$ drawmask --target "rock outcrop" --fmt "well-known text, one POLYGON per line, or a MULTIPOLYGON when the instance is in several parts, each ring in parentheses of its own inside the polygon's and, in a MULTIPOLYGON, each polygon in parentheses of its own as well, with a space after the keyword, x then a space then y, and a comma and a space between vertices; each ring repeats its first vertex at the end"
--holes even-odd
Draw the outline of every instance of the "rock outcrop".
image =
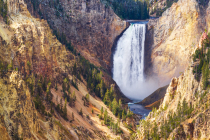
MULTIPOLYGON (((190 114, 191 117, 183 120, 180 125, 177 125, 174 130, 170 133, 168 139, 175 139, 173 138, 182 139, 188 139, 186 138, 195 139, 209 139, 210 137, 209 125, 210 121, 208 101, 209 97, 210 97, 209 94, 205 95, 204 94, 209 91, 208 90, 206 91, 202 89, 202 79, 199 83, 195 78, 195 76, 193 73, 193 69, 192 67, 188 67, 182 75, 178 78, 173 78, 167 90, 167 92, 161 105, 160 104, 160 109, 157 110, 157 112, 151 112, 145 121, 149 121, 151 125, 154 125, 154 123, 158 124, 158 128, 159 128, 157 132, 159 136, 160 136, 162 125, 164 126, 164 122, 169 119, 169 115, 173 116, 173 114, 178 114, 179 111, 178 106, 181 104, 182 107, 184 99, 190 107, 191 104, 195 110, 190 114), (204 97, 201 96, 206 96, 204 97)), ((140 138, 142 138, 141 135, 140 138)), ((185 112, 180 112, 183 113, 185 112)), ((144 129, 139 129, 142 130, 144 129)))
POLYGON ((0 81, 0 114, 1 118, 0 125, 0 131, 1 135, 0 137, 2 140, 17 139, 35 140, 38 139, 72 139, 76 138, 69 132, 68 134, 64 128, 60 127, 61 126, 55 118, 51 118, 51 120, 45 120, 37 111, 35 107, 31 93, 22 77, 18 71, 12 71, 14 72, 9 72, 5 75, 1 76, 0 81))
POLYGON ((196 0, 179 0, 178 2, 173 4, 171 7, 166 10, 160 18, 156 19, 152 19, 148 21, 147 28, 146 40, 145 53, 145 59, 146 63, 145 68, 146 74, 149 76, 157 75, 161 82, 169 82, 173 76, 178 76, 181 71, 182 73, 190 62, 190 55, 198 43, 202 32, 203 32, 206 27, 205 17, 206 13, 205 7, 198 4, 196 0))
MULTIPOLYGON (((210 99, 209 91, 209 87, 204 88, 203 81, 203 73, 196 73, 194 67, 197 62, 193 62, 191 57, 189 60, 189 64, 185 70, 178 78, 174 77, 171 81, 168 88, 167 88, 165 96, 158 110, 153 110, 148 116, 145 122, 140 123, 140 133, 138 138, 142 139, 146 137, 144 135, 149 124, 152 134, 156 127, 156 130, 155 134, 159 137, 170 139, 209 139, 210 134, 210 130, 209 126, 210 122, 209 107, 209 97, 210 99)), ((200 48, 199 44, 204 41, 205 34, 202 34, 195 49, 192 49, 191 53, 194 53, 197 48, 200 48)))
MULTIPOLYGON (((100 111, 101 107, 108 110, 110 116, 117 122, 117 119, 101 100, 90 95, 90 107, 83 105, 83 98, 90 92, 87 88, 87 82, 82 76, 77 79, 77 90, 72 83, 76 78, 72 73, 73 66, 76 64, 76 71, 80 70, 84 67, 80 67, 82 58, 78 55, 76 55, 67 50, 65 45, 61 44, 57 39, 46 20, 33 17, 28 10, 27 4, 23 1, 15 0, 7 1, 10 7, 8 13, 10 24, 8 25, 4 23, 0 16, 0 95, 0 135, 1 133, 0 139, 16 139, 20 138, 27 139, 82 139, 105 139, 110 137, 114 139, 118 137, 108 127, 103 125, 97 115, 100 111), (61 84, 66 77, 71 81, 71 88, 68 89, 69 97, 69 91, 76 94, 76 106, 71 106, 67 102, 67 116, 68 120, 63 118, 62 114, 56 106, 63 104, 63 108, 65 103, 64 95, 61 84), (46 85, 50 80, 51 86, 55 88, 55 82, 57 90, 51 88, 51 91, 45 91, 50 87, 46 85), (82 109, 83 115, 79 115, 79 110, 82 109), (92 108, 94 108, 94 113, 90 113, 92 108), (48 97, 51 98, 51 102, 48 101, 48 97), (74 114, 75 119, 72 120, 74 114)), ((112 84, 113 89, 117 92, 115 97, 119 99, 121 93, 117 86, 108 74, 104 74, 103 78, 104 82, 108 86, 112 84)), ((129 136, 129 130, 122 125, 120 126, 124 134, 119 137, 125 138, 129 136)))
MULTIPOLYGON (((163 99, 166 93, 166 91, 169 85, 167 85, 165 86, 160 88, 155 91, 150 95, 140 102, 137 104, 140 104, 144 106, 147 106, 152 104, 157 101, 161 102, 160 101, 162 100, 160 99, 163 99)), ((154 107, 158 108, 159 107, 158 104, 160 104, 159 102, 156 107, 155 105, 154 107)))
POLYGON ((4 77, 3 79, 0 79, 0 94, 1 100, 0 113, 2 117, 3 115, 3 121, 10 137, 13 138, 17 135, 21 136, 26 139, 34 139, 33 133, 30 132, 32 132, 37 133, 39 129, 39 123, 37 119, 38 118, 36 110, 30 96, 30 93, 23 81, 18 73, 19 72, 14 72, 11 74, 5 76, 11 76, 8 78, 4 77))
POLYGON ((126 27, 126 22, 121 20, 114 12, 110 7, 105 5, 99 0, 60 0, 58 4, 57 1, 50 0, 45 0, 40 2, 38 0, 39 7, 32 6, 31 2, 27 0, 29 10, 35 15, 38 13, 33 10, 39 11, 41 17, 47 20, 49 24, 53 30, 57 30, 61 34, 63 33, 76 49, 87 59, 91 62, 100 67, 101 66, 105 68, 106 70, 110 70, 111 66, 110 67, 111 55, 111 49, 113 45, 115 39, 126 27))
POLYGON ((47 77, 53 77, 53 73, 55 73, 56 69, 64 69, 66 64, 70 65, 74 56, 66 51, 65 47, 53 36, 49 27, 46 21, 33 18, 28 11, 25 2, 13 1, 6 1, 10 4, 9 13, 11 22, 10 26, 5 24, 0 18, 0 66, 1 71, 0 84, 0 114, 1 118, 0 125, 0 133, 4 133, 0 137, 2 139, 16 139, 20 138, 27 139, 59 139, 64 138, 71 139, 74 137, 69 133, 67 134, 66 130, 59 127, 61 126, 53 121, 58 121, 54 118, 50 121, 45 120, 37 111, 34 104, 32 94, 25 82, 26 77, 31 73, 40 75, 44 75, 47 77), (3 67, 7 67, 7 65, 13 67, 8 72, 2 69, 3 67))

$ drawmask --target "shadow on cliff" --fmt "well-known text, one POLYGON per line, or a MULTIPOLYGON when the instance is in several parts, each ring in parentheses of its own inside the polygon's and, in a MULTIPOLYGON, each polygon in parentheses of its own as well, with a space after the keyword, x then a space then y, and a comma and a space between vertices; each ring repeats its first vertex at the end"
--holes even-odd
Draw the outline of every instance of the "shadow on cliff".
POLYGON ((122 33, 115 38, 113 45, 111 49, 111 54, 112 52, 111 56, 111 60, 110 64, 111 68, 109 71, 110 72, 112 77, 113 77, 113 57, 115 53, 117 45, 118 40, 121 38, 124 33, 128 28, 129 27, 129 23, 127 23, 126 27, 122 32, 122 33))

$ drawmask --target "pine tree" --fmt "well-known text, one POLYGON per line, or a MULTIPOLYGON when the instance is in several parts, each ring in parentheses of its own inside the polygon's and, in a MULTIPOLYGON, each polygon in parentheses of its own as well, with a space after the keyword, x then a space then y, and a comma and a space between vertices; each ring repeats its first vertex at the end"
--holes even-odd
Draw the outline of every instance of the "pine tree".
POLYGON ((122 113, 122 118, 124 121, 126 116, 125 115, 125 110, 123 110, 122 113))
POLYGON ((52 130, 53 128, 53 122, 51 117, 49 125, 52 130))
POLYGON ((13 70, 13 60, 11 60, 11 62, 8 66, 8 70, 13 70))
POLYGON ((63 108, 62 101, 62 97, 60 100, 60 110, 62 113, 63 108))
POLYGON ((45 76, 44 78, 44 82, 43 80, 42 87, 45 92, 47 89, 47 80, 45 76))
POLYGON ((55 90, 57 91, 58 90, 57 86, 57 82, 56 80, 55 90))
POLYGON ((46 92, 47 92, 47 101, 50 101, 51 100, 49 96, 50 96, 51 92, 50 93, 51 81, 49 81, 48 84, 46 92))
POLYGON ((72 74, 76 76, 77 72, 77 68, 76 63, 75 61, 73 68, 73 73, 72 74))
POLYGON ((104 103, 107 104, 110 102, 109 93, 110 95, 108 88, 105 94, 105 96, 103 100, 104 103))
POLYGON ((95 89, 95 92, 98 97, 100 97, 100 84, 98 84, 95 89))
POLYGON ((83 116, 83 114, 82 107, 79 112, 79 115, 83 116))
POLYGON ((62 88, 64 93, 66 90, 66 84, 68 84, 68 82, 66 78, 63 80, 62 88))
POLYGON ((117 113, 118 108, 118 104, 115 98, 114 99, 112 102, 112 111, 115 116, 117 113))
POLYGON ((101 107, 101 117, 103 114, 103 107, 101 107))
POLYGON ((71 90, 69 85, 68 94, 71 94, 71 90))
POLYGON ((101 80, 100 85, 100 94, 101 98, 103 98, 104 92, 104 84, 103 80, 101 80))
POLYGON ((122 102, 120 98, 119 100, 119 108, 123 107, 122 106, 122 102))
POLYGON ((205 90, 208 84, 209 71, 208 64, 205 60, 202 68, 202 79, 203 87, 205 90))
POLYGON ((75 91, 73 91, 73 95, 72 96, 74 101, 76 101, 76 98, 75 91))
POLYGON ((66 105, 67 103, 67 99, 65 98, 64 113, 64 117, 67 118, 67 109, 66 105))
POLYGON ((28 60, 27 63, 27 65, 29 73, 30 75, 31 71, 31 64, 28 60))
POLYGON ((104 115, 104 124, 107 124, 108 113, 106 108, 105 110, 104 115))
POLYGON ((153 131, 151 135, 152 139, 157 140, 159 139, 159 136, 157 132, 158 132, 158 127, 156 121, 154 124, 153 131))
POLYGON ((90 98, 89 93, 85 95, 87 96, 85 97, 88 103, 90 98))
POLYGON ((72 119, 74 122, 74 113, 72 111, 72 119))

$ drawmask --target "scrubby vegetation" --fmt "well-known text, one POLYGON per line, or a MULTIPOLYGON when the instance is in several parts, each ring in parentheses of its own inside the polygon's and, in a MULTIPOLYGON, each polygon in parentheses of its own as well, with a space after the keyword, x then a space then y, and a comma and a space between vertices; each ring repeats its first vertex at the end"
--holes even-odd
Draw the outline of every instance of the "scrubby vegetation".
POLYGON ((90 99, 89 94, 86 94, 86 96, 83 96, 82 99, 84 102, 84 106, 89 106, 89 97, 90 99))
MULTIPOLYGON (((158 139, 163 138, 167 139, 168 138, 170 133, 176 128, 180 126, 183 121, 190 118, 192 116, 192 112, 194 111, 192 104, 188 104, 185 99, 184 99, 182 103, 179 102, 177 108, 178 112, 177 113, 173 113, 173 110, 169 111, 169 116, 166 118, 169 118, 160 123, 160 125, 156 125, 158 124, 156 122, 152 123, 149 121, 142 120, 141 119, 140 124, 144 129, 144 136, 146 139, 150 139, 151 138, 155 140, 160 140, 158 139), (160 126, 159 129, 162 131, 158 131, 158 127, 159 126, 160 126)), ((156 111, 155 109, 151 112, 153 112, 153 115, 158 115, 157 109, 156 111)))
POLYGON ((210 54, 210 43, 208 38, 210 37, 210 34, 209 34, 207 39, 204 40, 202 44, 202 48, 198 48, 195 52, 193 56, 193 60, 195 65, 193 70, 193 74, 194 73, 197 80, 199 81, 202 75, 202 78, 203 88, 206 89, 208 85, 209 71, 210 54))
MULTIPOLYGON (((35 107, 39 113, 49 120, 53 116, 55 112, 66 120, 68 120, 67 115, 70 116, 67 111, 67 106, 73 107, 75 106, 76 98, 76 93, 70 88, 74 87, 79 90, 77 83, 87 81, 87 88, 90 93, 83 97, 84 99, 84 105, 88 107, 90 100, 90 95, 97 96, 102 99, 107 106, 111 109, 114 115, 121 119, 126 119, 126 117, 131 117, 133 113, 127 113, 127 108, 122 105, 122 102, 114 91, 113 87, 110 86, 110 83, 105 83, 103 77, 103 73, 100 68, 96 67, 78 53, 67 39, 64 33, 60 33, 57 31, 53 31, 54 34, 63 45, 65 45, 67 50, 71 51, 76 57, 74 61, 74 65, 66 66, 66 69, 64 70, 60 68, 57 69, 53 76, 47 74, 39 73, 36 74, 33 67, 33 62, 29 60, 26 60, 22 67, 19 70, 16 66, 15 68, 12 59, 10 63, 0 62, 1 76, 5 76, 9 72, 13 70, 19 71, 19 73, 23 75, 23 78, 30 91, 35 107), (62 93, 62 97, 54 97, 56 101, 52 101, 53 95, 51 92, 54 90, 62 93), (72 79, 69 79, 68 75, 72 75, 72 79)), ((107 126, 110 126, 116 134, 118 133, 122 133, 122 130, 119 129, 119 120, 116 124, 109 117, 106 109, 105 114, 105 124, 111 124, 107 126)), ((35 9, 38 8, 38 1, 32 1, 35 9)), ((78 113, 83 116, 82 108, 78 113)), ((72 122, 74 119, 74 114, 72 114, 72 122)), ((18 44, 18 40, 16 40, 16 44, 18 44)))
POLYGON ((7 12, 8 12, 7 2, 4 2, 4 0, 0 0, 0 14, 3 18, 4 22, 5 21, 8 25, 9 23, 7 12))
MULTIPOLYGON (((115 123, 112 118, 108 116, 107 110, 101 115, 101 119, 103 119, 105 124, 117 134, 123 132, 120 129, 119 124, 120 119, 126 120, 126 117, 132 117, 132 112, 128 111, 126 107, 122 103, 117 96, 112 86, 110 87, 109 83, 105 83, 103 78, 103 74, 101 70, 97 67, 92 64, 83 57, 79 55, 76 56, 79 58, 72 67, 68 66, 66 71, 59 69, 58 74, 55 79, 47 75, 38 74, 34 74, 32 69, 34 65, 30 61, 26 61, 26 67, 23 67, 20 72, 24 72, 24 79, 29 89, 35 105, 35 107, 40 114, 44 115, 48 119, 54 115, 55 111, 62 117, 66 120, 68 120, 67 115, 67 106, 75 107, 76 98, 75 91, 71 92, 71 87, 78 89, 77 84, 79 82, 83 82, 83 80, 87 81, 87 88, 90 93, 83 97, 84 105, 87 106, 89 105, 90 95, 97 96, 102 99, 105 104, 106 104, 116 117, 118 117, 119 121, 115 123), (58 99, 58 97, 54 97, 56 99, 56 103, 52 101, 53 96, 51 92, 53 88, 57 91, 62 92, 62 97, 58 99), (72 80, 67 76, 66 72, 72 75, 72 80), (50 110, 47 109, 46 106, 50 107, 50 110), (61 90, 60 85, 62 88, 61 90)), ((5 76, 8 72, 13 70, 19 70, 14 66, 13 61, 9 61, 11 63, 1 62, 0 63, 1 76, 5 76)), ((83 116, 82 108, 78 113, 83 116)), ((74 116, 72 113, 72 121, 74 120, 74 116)))
MULTIPOLYGON (((96 67, 88 61, 83 57, 81 55, 80 60, 80 67, 76 67, 78 68, 78 70, 74 70, 73 69, 73 74, 76 75, 78 73, 81 74, 83 77, 87 82, 87 89, 89 89, 90 93, 90 94, 95 95, 102 99, 103 99, 103 101, 109 108, 113 113, 113 114, 119 118, 125 118, 127 114, 125 113, 127 112, 126 109, 123 109, 122 103, 121 99, 117 101, 116 97, 117 99, 116 93, 114 93, 113 87, 108 88, 110 87, 107 85, 106 85, 103 79, 103 75, 102 71, 98 70, 98 68, 96 67), (76 72, 74 72, 75 71, 77 71, 77 73, 76 72)), ((86 100, 83 102, 87 102, 86 100)))
POLYGON ((66 35, 63 33, 58 32, 60 31, 54 30, 53 29, 53 33, 57 38, 60 42, 66 46, 67 50, 71 51, 72 53, 76 55, 77 52, 76 51, 73 46, 72 46, 70 41, 67 41, 66 35))
MULTIPOLYGON (((63 8, 59 0, 49 0, 49 4, 50 8, 55 8, 55 15, 58 17, 62 17, 64 15, 63 12, 63 8)), ((43 18, 43 13, 42 13, 40 8, 39 7, 39 6, 41 2, 42 1, 36 0, 31 0, 32 6, 33 4, 34 11, 35 11, 39 14, 40 18, 43 18)))
MULTIPOLYGON (((26 67, 23 67, 24 70, 18 72, 24 72, 24 79, 27 85, 28 86, 36 108, 39 113, 45 116, 49 119, 55 112, 59 113, 61 117, 68 121, 67 114, 67 106, 75 107, 76 98, 75 91, 71 92, 71 87, 73 86, 78 90, 77 82, 83 82, 83 78, 87 83, 87 88, 90 94, 87 94, 83 97, 84 105, 88 107, 90 100, 90 95, 97 96, 103 100, 103 101, 109 108, 112 112, 119 120, 121 119, 125 120, 127 116, 128 117, 132 117, 132 112, 128 111, 126 107, 123 105, 121 100, 116 100, 119 98, 114 91, 113 87, 110 87, 109 83, 105 83, 103 78, 103 74, 101 70, 97 67, 92 64, 83 57, 77 54, 78 59, 71 67, 67 67, 65 71, 61 70, 62 69, 58 70, 58 75, 56 76, 60 78, 53 79, 51 76, 51 80, 47 75, 38 74, 34 74, 32 70, 32 65, 30 61, 26 61, 26 67), (57 91, 61 91, 63 95, 62 94, 62 98, 55 97, 56 99, 56 103, 52 101, 53 96, 51 92, 53 88, 57 91), (67 76, 66 72, 72 75, 72 80, 67 76), (50 106, 50 110, 46 110, 46 106, 50 106), (62 88, 61 90, 59 87, 60 85, 62 88)), ((119 127, 119 121, 114 123, 113 119, 108 116, 107 110, 101 114, 101 119, 103 119, 105 124, 117 134, 122 132, 119 127)), ((4 76, 8 72, 14 70, 12 69, 19 70, 13 66, 13 61, 9 62, 11 63, 1 62, 0 65, 1 75, 4 76)), ((79 115, 83 116, 82 108, 78 113, 79 115)), ((72 121, 74 120, 74 116, 72 113, 72 121)))
POLYGON ((103 108, 102 106, 101 110, 101 114, 99 116, 100 119, 104 121, 102 123, 108 127, 110 129, 116 134, 120 134, 124 132, 120 129, 120 120, 118 119, 119 120, 115 123, 112 117, 108 116, 107 108, 104 112, 103 108))
MULTIPOLYGON (((194 66, 193 71, 194 74, 196 79, 200 82, 202 83, 203 87, 204 88, 199 90, 197 89, 194 95, 194 101, 190 99, 188 103, 185 98, 184 98, 181 103, 179 100, 176 110, 176 112, 173 111, 168 109, 168 105, 163 106, 165 107, 160 107, 159 110, 153 109, 149 116, 148 116, 146 120, 141 120, 140 123, 140 127, 142 131, 143 129, 143 136, 147 139, 153 139, 157 140, 162 139, 162 138, 167 139, 172 136, 173 140, 176 136, 170 135, 174 132, 179 135, 179 134, 184 133, 183 126, 184 122, 189 119, 194 119, 199 116, 203 114, 203 112, 208 111, 209 107, 209 102, 207 97, 210 95, 208 94, 209 88, 209 84, 208 80, 209 76, 209 67, 210 53, 209 49, 210 45, 209 40, 209 34, 208 36, 204 41, 203 39, 202 47, 197 49, 193 55, 194 66), (168 115, 164 119, 160 119, 157 125, 157 121, 152 121, 149 119, 159 117, 157 116, 161 115, 161 117, 166 110, 168 115), (201 77, 203 81, 199 81, 200 79, 201 77)), ((193 126, 195 122, 191 122, 193 123, 188 123, 193 126)), ((190 135, 186 135, 187 138, 191 138, 190 135)), ((174 97, 170 99, 171 100, 175 99, 174 98, 174 97)), ((181 99, 181 94, 179 98, 181 99)), ((139 133, 140 136, 140 130, 138 133, 139 133)))
POLYGON ((152 14, 156 13, 156 17, 157 15, 158 17, 163 15, 161 14, 173 5, 172 4, 177 2, 179 0, 166 0, 166 4, 165 2, 164 5, 166 7, 162 8, 158 7, 158 1, 157 0, 153 0, 155 1, 151 2, 151 5, 154 5, 154 7, 151 12, 151 14, 152 14))

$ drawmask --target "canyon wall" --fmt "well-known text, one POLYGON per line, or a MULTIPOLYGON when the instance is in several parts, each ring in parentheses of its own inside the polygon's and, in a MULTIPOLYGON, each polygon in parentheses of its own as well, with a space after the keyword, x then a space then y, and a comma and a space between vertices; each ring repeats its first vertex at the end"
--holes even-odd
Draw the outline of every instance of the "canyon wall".
MULTIPOLYGON (((9 9, 10 25, 5 24, 0 17, 0 67, 1 71, 0 78, 0 114, 1 118, 0 127, 1 128, 0 132, 1 134, 0 139, 61 139, 61 137, 65 137, 69 139, 73 138, 72 134, 68 134, 55 123, 56 119, 51 119, 51 121, 42 121, 46 119, 38 112, 33 99, 33 92, 28 87, 25 80, 30 74, 35 75, 43 75, 50 78, 53 78, 53 74, 58 69, 64 69, 65 64, 67 59, 70 66, 71 59, 74 59, 70 53, 68 54, 64 46, 51 34, 51 30, 48 25, 47 22, 42 20, 33 18, 27 10, 27 8, 23 1, 7 1, 10 5, 9 9), (8 66, 8 71, 3 69, 8 66)), ((35 78, 30 81, 35 83, 35 78)), ((37 90, 35 86, 34 91, 37 90)))
MULTIPOLYGON (((181 60, 189 63, 184 66, 185 70, 178 78, 176 77, 172 78, 168 88, 167 88, 165 96, 158 109, 154 109, 148 116, 145 121, 141 121, 139 129, 138 139, 144 139, 147 133, 148 127, 149 125, 151 137, 155 137, 154 133, 155 131, 156 136, 163 138, 172 139, 209 139, 210 134, 209 128, 210 130, 209 101, 210 96, 209 93, 209 86, 205 88, 203 84, 205 79, 203 79, 205 75, 202 70, 202 73, 196 72, 196 67, 200 64, 200 60, 196 60, 194 63, 192 56, 197 48, 201 48, 201 45, 203 42, 205 34, 199 34, 199 39, 195 45, 191 50, 188 55, 183 53, 184 58, 181 60)), ((208 22, 208 15, 203 19, 207 18, 207 23, 206 27, 208 31, 209 26, 208 22)), ((206 13, 209 13, 209 9, 210 5, 206 5, 209 7, 206 9, 206 13)), ((209 71, 209 67, 207 67, 207 71, 209 71)), ((207 48, 209 50, 209 43, 207 48)), ((178 53, 177 56, 181 56, 178 53)), ((208 57, 204 57, 205 59, 208 57)))
MULTIPOLYGON (((170 121, 170 117, 174 118, 169 123, 174 122, 170 126, 174 130, 168 132, 168 139, 189 139, 187 138, 194 139, 209 139, 210 133, 209 128, 210 124, 209 111, 209 94, 204 94, 210 90, 203 90, 202 85, 202 80, 198 81, 195 78, 195 74, 193 74, 193 68, 189 66, 182 75, 177 78, 173 78, 167 90, 167 92, 162 103, 157 111, 152 111, 148 116, 146 120, 150 125, 151 129, 156 125, 157 125, 157 129, 156 134, 160 136, 164 133, 162 128, 170 121), (182 107, 184 102, 186 102, 188 106, 192 106, 194 108, 192 113, 190 113, 188 117, 184 116, 179 116, 180 108, 179 110, 180 104, 182 107), (176 116, 183 118, 180 124, 176 123, 178 119, 172 117, 176 116)), ((141 125, 140 130, 139 139, 144 139, 144 134, 145 126, 141 125)), ((182 111, 181 114, 185 114, 182 111)))
POLYGON ((0 79, 0 92, 1 98, 0 96, 1 102, 0 108, 1 120, 3 125, 7 131, 4 135, 8 133, 10 138, 13 138, 18 134, 27 139, 35 139, 33 134, 32 133, 32 132, 36 133, 40 130, 39 125, 38 116, 34 105, 31 99, 30 93, 23 81, 18 73, 19 72, 13 72, 11 75, 9 74, 4 77, 0 79), (9 76, 9 78, 5 78, 8 76, 9 76))
MULTIPOLYGON (((106 108, 112 116, 117 122, 117 119, 100 99, 90 94, 91 101, 91 105, 87 107, 83 104, 83 97, 92 92, 87 89, 87 83, 83 77, 79 80, 77 79, 78 90, 72 84, 69 92, 76 94, 76 106, 71 106, 67 102, 67 113, 68 121, 62 118, 58 110, 51 105, 65 104, 64 94, 61 85, 64 79, 68 77, 72 81, 77 78, 71 73, 75 63, 77 65, 76 70, 79 74, 80 66, 80 56, 74 54, 66 49, 66 46, 59 42, 53 32, 46 20, 42 19, 36 18, 30 14, 28 5, 23 1, 15 0, 7 0, 9 8, 8 13, 10 24, 5 24, 0 15, 0 96, 0 118, 0 139, 15 139, 19 138, 28 139, 95 139, 110 137, 114 139, 119 136, 113 134, 113 133, 108 127, 103 125, 97 115, 100 111, 101 107, 106 108), (57 90, 51 88, 50 95, 48 96, 48 93, 37 85, 37 83, 45 79, 50 81, 52 87, 56 84, 57 90), (78 111, 82 109, 84 116, 79 115, 78 111), (47 102, 48 97, 52 97, 52 103, 47 102), (95 113, 90 113, 93 107, 95 113), (43 112, 39 111, 41 107, 44 111, 43 112), (75 120, 73 121, 72 119, 74 114, 75 120)), ((116 84, 108 74, 104 73, 102 78, 103 78, 107 86, 112 86, 116 93, 115 98, 119 99, 127 98, 123 96, 116 84)), ((125 133, 125 137, 129 137, 129 131, 121 123, 121 127, 125 133)))
POLYGON ((111 49, 115 39, 126 27, 126 22, 121 20, 114 12, 110 7, 105 5, 99 0, 60 0, 58 4, 52 0, 45 0, 40 2, 38 1, 39 5, 38 7, 32 6, 33 0, 25 2, 28 3, 28 8, 33 15, 37 15, 34 9, 39 12, 38 18, 39 17, 46 19, 53 30, 57 30, 61 36, 62 32, 72 44, 80 53, 82 55, 96 65, 100 67, 101 66, 110 71, 111 65, 110 63, 111 59, 111 49))
POLYGON ((148 76, 156 75, 162 83, 169 82, 173 76, 178 76, 181 71, 182 73, 190 62, 190 55, 198 42, 202 32, 206 29, 206 21, 205 16, 206 14, 205 7, 198 4, 196 0, 180 0, 176 3, 175 3, 169 8, 165 11, 161 17, 157 19, 150 19, 147 25, 147 29, 145 49, 145 71, 148 76))

